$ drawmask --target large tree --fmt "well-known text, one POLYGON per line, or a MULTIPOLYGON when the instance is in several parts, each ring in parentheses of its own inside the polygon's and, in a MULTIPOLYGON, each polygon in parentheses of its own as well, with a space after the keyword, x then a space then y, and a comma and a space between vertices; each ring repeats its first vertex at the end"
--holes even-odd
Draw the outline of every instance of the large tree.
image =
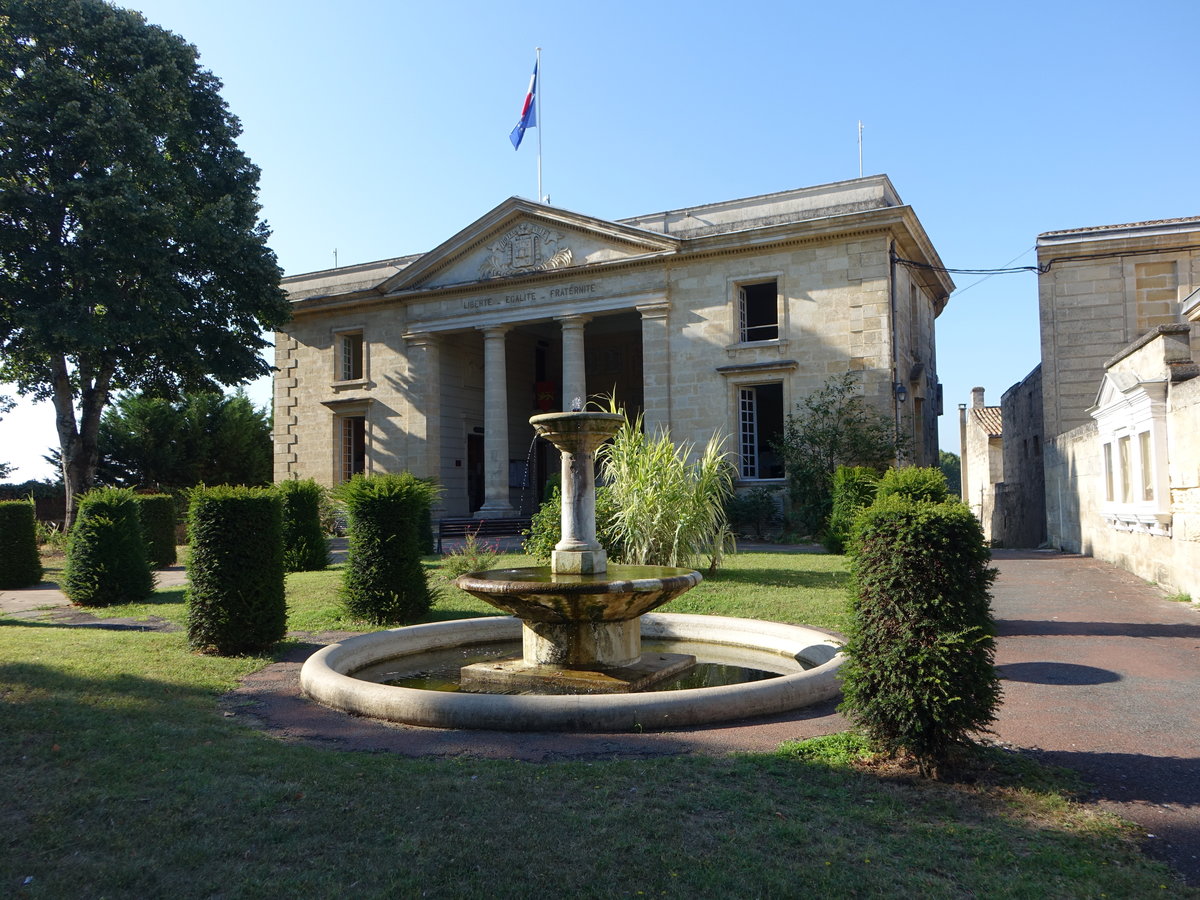
POLYGON ((267 343, 262 333, 286 320, 287 304, 257 200, 258 170, 235 145, 241 128, 219 95, 220 80, 198 65, 196 49, 169 31, 147 24, 138 13, 114 8, 98 0, 0 0, 0 374, 22 393, 54 402, 71 521, 75 496, 93 485, 100 417, 114 390, 140 389, 165 396, 235 384, 270 371, 259 352, 267 343))
MULTIPOLYGON (((123 393, 104 411, 98 432, 98 461, 95 479, 97 485, 135 488, 158 491, 191 487, 198 484, 265 485, 272 481, 272 451, 270 414, 267 409, 256 409, 242 390, 230 395, 208 392, 186 393, 181 399, 173 401, 140 393, 123 393)), ((61 465, 60 453, 54 451, 44 458, 56 465, 61 465)))

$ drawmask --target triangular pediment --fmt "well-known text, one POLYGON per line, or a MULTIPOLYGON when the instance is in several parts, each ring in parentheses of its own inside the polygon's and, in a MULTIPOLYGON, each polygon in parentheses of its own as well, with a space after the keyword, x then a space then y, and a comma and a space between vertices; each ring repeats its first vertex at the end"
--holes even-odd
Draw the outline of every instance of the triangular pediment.
POLYGON ((433 289, 541 273, 676 251, 680 241, 662 234, 607 221, 513 197, 503 203, 408 266, 379 287, 386 293, 433 289))

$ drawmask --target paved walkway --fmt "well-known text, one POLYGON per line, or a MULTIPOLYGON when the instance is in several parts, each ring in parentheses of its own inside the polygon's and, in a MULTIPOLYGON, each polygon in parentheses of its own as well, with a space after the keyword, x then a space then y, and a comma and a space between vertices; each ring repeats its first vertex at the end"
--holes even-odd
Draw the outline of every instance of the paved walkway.
MULTIPOLYGON (((1028 551, 995 551, 995 562, 1001 573, 994 590, 999 635, 997 662, 1004 686, 1004 700, 996 726, 998 740, 1082 772, 1094 786, 1094 802, 1144 827, 1148 853, 1168 861, 1193 884, 1200 884, 1200 611, 1195 606, 1167 601, 1161 591, 1112 566, 1085 557, 1028 551)), ((316 643, 250 677, 222 702, 226 710, 280 737, 337 749, 393 752, 408 755, 467 755, 534 760, 771 750, 782 741, 842 731, 847 725, 830 704, 772 718, 661 734, 623 735, 518 734, 438 730, 383 724, 319 708, 299 697, 298 671, 316 643)), ((46 590, 0 593, 0 615, 44 616, 46 606, 66 605, 61 593, 46 590)), ((169 569, 166 583, 179 584, 183 573, 169 569)))

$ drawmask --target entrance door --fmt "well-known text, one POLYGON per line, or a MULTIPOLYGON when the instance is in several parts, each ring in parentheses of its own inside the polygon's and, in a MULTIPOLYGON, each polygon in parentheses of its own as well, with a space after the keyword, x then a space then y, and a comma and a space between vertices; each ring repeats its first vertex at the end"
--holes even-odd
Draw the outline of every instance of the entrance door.
POLYGON ((483 506, 485 497, 484 472, 484 435, 471 433, 467 435, 467 487, 469 514, 472 514, 483 506))

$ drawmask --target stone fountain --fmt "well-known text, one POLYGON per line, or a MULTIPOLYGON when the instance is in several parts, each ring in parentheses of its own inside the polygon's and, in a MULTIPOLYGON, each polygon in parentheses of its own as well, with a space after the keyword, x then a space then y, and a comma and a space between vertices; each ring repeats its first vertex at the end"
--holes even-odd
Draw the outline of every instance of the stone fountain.
POLYGON ((685 654, 641 652, 640 616, 699 584, 702 575, 689 569, 649 566, 609 566, 606 554, 596 537, 594 461, 597 449, 617 432, 625 419, 622 415, 596 412, 566 412, 537 415, 529 420, 538 435, 550 441, 562 454, 561 539, 554 549, 550 567, 484 571, 461 576, 455 582, 458 587, 522 620, 522 658, 517 660, 482 663, 462 668, 463 689, 529 691, 540 693, 614 693, 644 691, 695 666, 695 657, 685 654))
POLYGON ((839 694, 838 671, 844 660, 838 638, 813 628, 740 618, 648 612, 701 582, 699 573, 684 569, 609 565, 595 536, 594 451, 621 426, 621 417, 606 414, 556 413, 532 418, 534 427, 563 450, 563 533, 549 567, 485 571, 459 577, 458 586, 515 615, 435 622, 357 635, 319 649, 304 663, 299 677, 304 695, 334 709, 408 725, 516 731, 623 732, 670 729, 783 713, 832 699, 839 694), (400 660, 418 661, 444 652, 521 639, 522 658, 463 667, 462 679, 485 693, 428 690, 374 682, 356 676, 374 666, 400 660), (722 686, 671 691, 654 689, 665 679, 691 665, 693 649, 704 658, 778 673, 778 677, 722 686), (684 653, 641 653, 642 636, 684 653))

